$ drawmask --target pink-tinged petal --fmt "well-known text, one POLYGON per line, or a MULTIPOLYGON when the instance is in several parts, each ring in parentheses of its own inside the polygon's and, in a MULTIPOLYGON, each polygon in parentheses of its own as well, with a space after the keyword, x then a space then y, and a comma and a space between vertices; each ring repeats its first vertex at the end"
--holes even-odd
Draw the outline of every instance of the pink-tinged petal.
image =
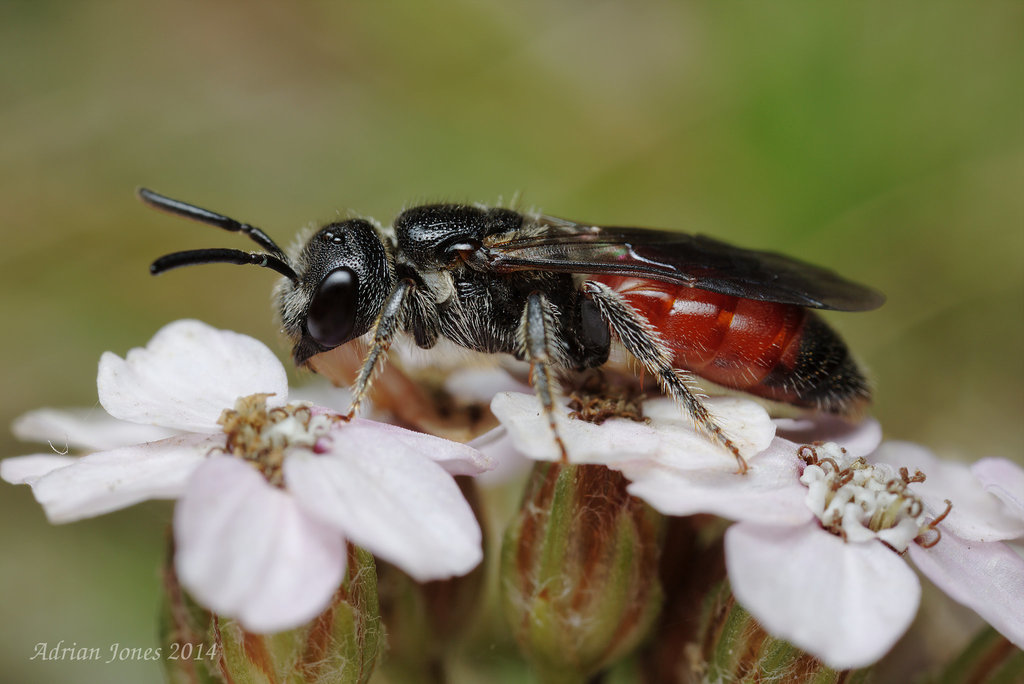
POLYGON ((361 444, 377 444, 382 450, 400 450, 420 455, 437 463, 452 475, 477 475, 494 467, 493 461, 473 447, 434 436, 383 423, 361 419, 354 419, 348 423, 340 425, 332 432, 332 438, 338 441, 339 447, 344 450, 350 445, 352 449, 358 449, 361 444))
POLYGON ((12 433, 24 441, 49 442, 55 449, 74 448, 92 451, 110 449, 159 440, 175 435, 176 431, 152 425, 142 425, 117 419, 98 409, 42 409, 29 412, 16 419, 12 426, 12 433))
POLYGON ((507 483, 525 475, 529 472, 533 462, 526 458, 515 449, 511 439, 504 427, 499 426, 481 435, 469 442, 469 446, 476 448, 489 458, 496 465, 493 469, 477 477, 477 482, 485 486, 495 486, 507 483))
POLYGON ((909 547, 910 556, 919 569, 933 582, 953 599, 971 608, 1018 647, 1024 648, 1024 560, 1001 542, 975 542, 963 540, 946 531, 937 544, 927 549, 913 543, 909 547))
POLYGON ((843 418, 826 414, 822 414, 811 417, 795 419, 775 419, 779 436, 801 445, 816 442, 833 442, 846 449, 849 454, 856 458, 868 455, 877 449, 882 440, 882 430, 878 421, 872 418, 867 418, 858 422, 851 422, 843 418))
MULTIPOLYGON (((633 460, 653 460, 679 468, 700 468, 736 464, 731 454, 696 431, 691 421, 675 403, 667 399, 645 401, 644 412, 651 421, 647 424, 623 418, 612 418, 599 425, 569 418, 565 407, 556 410, 556 423, 571 462, 602 464, 611 467, 633 460)), ((495 396, 490 408, 508 432, 517 450, 531 459, 555 461, 561 456, 538 400, 533 395, 504 393, 495 396)), ((729 397, 707 400, 708 408, 748 459, 768 448, 776 428, 762 407, 747 400, 729 397)))
POLYGON ((239 459, 215 456, 197 469, 175 511, 176 568, 183 585, 202 605, 221 615, 237 618, 247 630, 258 633, 272 633, 290 629, 310 621, 327 607, 344 576, 346 560, 345 540, 339 532, 307 515, 289 493, 269 485, 261 474, 239 459))
POLYGON ((971 465, 971 472, 986 491, 1000 499, 1007 508, 1009 513, 1015 517, 1024 520, 1024 470, 1018 465, 1006 459, 998 458, 983 458, 971 465))
POLYGON ((887 463, 897 468, 905 465, 912 474, 916 468, 927 476, 924 482, 912 484, 910 490, 921 497, 927 509, 936 516, 945 509, 945 499, 952 501, 952 510, 942 523, 943 527, 964 539, 979 541, 997 541, 1024 536, 1024 520, 1011 513, 1000 499, 987 492, 974 476, 969 466, 963 463, 940 460, 924 447, 906 442, 885 442, 869 460, 887 463))
POLYGON ((283 366, 267 347, 253 338, 233 332, 218 330, 198 321, 184 320, 167 325, 158 332, 145 348, 131 349, 124 360, 109 352, 101 356, 97 381, 100 403, 113 417, 132 422, 200 432, 219 432, 217 421, 224 408, 233 408, 238 397, 259 393, 273 394, 268 405, 282 405, 287 399, 287 380, 283 366))
POLYGON ((921 589, 916 575, 899 556, 879 542, 846 543, 812 523, 793 527, 767 526, 744 522, 731 526, 725 535, 725 552, 729 577, 735 597, 769 632, 792 643, 838 670, 870 665, 882 657, 908 628, 917 610, 921 589))
POLYGON ((37 501, 43 506, 49 520, 54 523, 65 523, 110 512, 150 499, 171 499, 180 496, 189 477, 211 449, 224 444, 223 438, 192 434, 178 436, 156 442, 99 452, 75 459, 74 463, 52 471, 29 484, 37 501))
POLYGON ((475 401, 488 404, 497 393, 507 392, 527 393, 531 392, 530 386, 513 377, 500 367, 484 367, 461 367, 454 370, 445 377, 444 384, 445 390, 453 396, 466 401, 475 401))
POLYGON ((415 452, 398 448, 388 443, 368 443, 347 450, 336 442, 335 453, 318 455, 302 451, 290 452, 284 464, 285 479, 288 487, 308 512, 345 533, 353 542, 401 568, 419 582, 465 574, 482 560, 481 532, 473 513, 451 476, 436 463, 415 452))
POLYGON ((661 512, 670 515, 690 515, 698 513, 708 513, 735 520, 748 520, 761 523, 798 524, 811 520, 814 516, 805 502, 807 490, 800 482, 799 462, 796 456, 797 445, 777 438, 771 447, 751 462, 748 472, 742 475, 736 473, 735 463, 714 469, 683 470, 650 464, 639 461, 622 465, 622 473, 633 482, 627 487, 630 494, 639 497, 661 512))
POLYGON ((11 484, 31 484, 40 478, 56 470, 75 463, 79 457, 66 456, 57 454, 38 454, 11 458, 0 461, 0 478, 11 484))

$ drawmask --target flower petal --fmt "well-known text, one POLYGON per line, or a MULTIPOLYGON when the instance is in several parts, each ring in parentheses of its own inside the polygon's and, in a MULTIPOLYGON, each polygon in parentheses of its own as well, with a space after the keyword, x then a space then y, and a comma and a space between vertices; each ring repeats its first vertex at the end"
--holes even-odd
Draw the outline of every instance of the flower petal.
POLYGON ((283 366, 268 348, 253 338, 233 332, 218 330, 198 321, 184 320, 167 325, 158 332, 145 348, 131 349, 124 360, 109 352, 101 357, 97 382, 100 402, 112 416, 124 420, 191 431, 214 432, 219 430, 217 420, 224 409, 233 407, 237 398, 257 393, 273 394, 268 405, 281 405, 287 400, 287 380, 283 366))
POLYGON ((691 515, 697 513, 708 513, 735 520, 748 520, 765 523, 797 524, 811 520, 813 515, 805 502, 807 488, 801 484, 796 444, 777 438, 769 448, 752 461, 746 475, 736 474, 734 466, 684 470, 636 462, 624 465, 621 472, 632 481, 628 488, 629 493, 643 499, 660 512, 670 515, 691 515))
POLYGON ((945 499, 950 500, 954 505, 941 525, 963 539, 978 541, 996 541, 1016 538, 1024 535, 1024 520, 1016 516, 1004 506, 1001 500, 987 491, 972 474, 969 466, 963 463, 940 460, 924 447, 906 442, 885 442, 869 460, 887 463, 895 467, 907 466, 912 474, 916 468, 926 475, 925 482, 911 484, 911 491, 920 496, 928 510, 937 515, 945 509, 945 499))
POLYGON ((50 442, 52 447, 59 448, 64 446, 92 451, 110 449, 163 439, 173 435, 176 431, 165 428, 128 422, 114 418, 104 411, 97 409, 41 409, 26 413, 15 420, 11 430, 19 439, 37 442, 50 442))
POLYGON ((391 440, 354 443, 346 437, 345 444, 335 435, 333 453, 319 455, 297 450, 289 454, 284 463, 286 484, 307 511, 344 532, 353 542, 401 568, 419 582, 465 574, 482 560, 481 531, 472 511, 451 476, 438 464, 391 440))
POLYGON ((52 454, 40 454, 9 458, 0 462, 0 478, 12 484, 31 484, 40 478, 56 470, 75 463, 80 458, 50 453, 52 454))
POLYGON ((346 444, 360 444, 376 442, 384 449, 402 450, 418 454, 436 462, 452 475, 475 475, 492 469, 495 465, 492 459, 469 445, 383 423, 360 419, 354 419, 332 434, 346 444))
POLYGON ((529 393, 531 389, 528 385, 512 377, 508 372, 501 368, 488 366, 482 367, 462 366, 455 369, 445 377, 444 388, 451 395, 465 401, 473 401, 486 404, 490 402, 496 394, 503 392, 529 393))
POLYGON ((743 522, 730 527, 725 536, 725 549, 729 577, 735 597, 769 632, 816 656, 835 669, 854 668, 869 665, 882 657, 908 628, 917 610, 921 590, 916 575, 899 556, 878 542, 847 543, 812 524, 789 527, 766 526, 743 522))
POLYGON ((775 420, 779 435, 799 445, 810 444, 814 442, 833 442, 846 449, 849 454, 855 458, 868 455, 877 449, 882 440, 882 430, 878 421, 870 417, 855 423, 835 415, 821 414, 808 418, 775 420))
POLYGON ((986 491, 1000 499, 1008 508, 1011 515, 1024 520, 1024 470, 1018 465, 1006 459, 998 458, 983 458, 971 465, 971 472, 986 491))
POLYGON ((308 516, 290 494, 269 485, 260 473, 239 459, 224 457, 211 458, 197 469, 175 511, 176 568, 183 585, 202 604, 217 614, 237 618, 247 630, 259 633, 271 633, 293 628, 310 621, 327 607, 345 574, 346 544, 339 532, 308 516))
POLYGON ((1024 648, 1024 560, 1001 542, 973 542, 964 540, 946 531, 937 544, 928 549, 912 543, 909 547, 910 557, 923 573, 953 599, 971 608, 1018 647, 1024 648))
POLYGON ((145 500, 175 498, 180 495, 188 478, 212 447, 224 444, 224 440, 206 435, 189 434, 172 437, 161 441, 95 453, 76 459, 69 465, 54 470, 34 481, 29 481, 36 499, 43 507, 49 520, 54 523, 64 523, 95 516, 130 506, 145 500))
MULTIPOLYGON (((623 418, 612 418, 599 425, 569 418, 565 410, 556 410, 556 423, 561 437, 567 448, 570 462, 602 464, 613 468, 628 461, 654 459, 663 464, 680 468, 735 467, 735 462, 728 452, 697 431, 682 409, 669 399, 657 399, 644 402, 644 413, 651 420, 647 424, 623 418)), ((559 460, 560 454, 539 402, 534 396, 514 393, 503 393, 495 396, 490 408, 507 430, 517 450, 529 458, 552 461, 559 460)), ((764 409, 752 401, 730 397, 707 399, 708 408, 748 459, 768 447, 776 429, 764 409)))
POLYGON ((477 477, 477 482, 485 486, 496 486, 510 482, 526 475, 532 466, 533 462, 526 458, 515 449, 506 429, 501 425, 477 437, 467 444, 477 449, 494 462, 495 467, 477 477))

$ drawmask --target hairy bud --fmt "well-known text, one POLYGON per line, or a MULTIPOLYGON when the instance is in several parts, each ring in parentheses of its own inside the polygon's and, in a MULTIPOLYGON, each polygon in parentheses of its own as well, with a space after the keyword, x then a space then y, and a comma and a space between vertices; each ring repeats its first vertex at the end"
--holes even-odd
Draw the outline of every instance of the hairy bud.
POLYGON ((696 640, 690 643, 681 651, 674 681, 683 682, 730 681, 738 683, 772 681, 858 684, 870 680, 870 670, 837 671, 830 668, 819 660, 784 641, 769 635, 749 613, 735 601, 726 582, 722 582, 705 600, 696 640))
POLYGON ((165 598, 161 631, 167 678, 174 684, 218 683, 226 681, 250 684, 277 682, 337 682, 347 684, 360 684, 368 682, 383 648, 384 636, 378 611, 375 567, 371 554, 350 545, 346 578, 327 609, 307 625, 277 634, 261 635, 248 632, 235 620, 222 618, 201 608, 181 588, 171 562, 167 564, 164 574, 165 598))
POLYGON ((618 473, 602 466, 536 463, 519 512, 506 533, 502 552, 501 575, 504 609, 523 653, 545 681, 583 681, 632 651, 647 634, 660 608, 662 593, 658 575, 658 546, 662 517, 645 504, 626 493, 627 481, 618 473))

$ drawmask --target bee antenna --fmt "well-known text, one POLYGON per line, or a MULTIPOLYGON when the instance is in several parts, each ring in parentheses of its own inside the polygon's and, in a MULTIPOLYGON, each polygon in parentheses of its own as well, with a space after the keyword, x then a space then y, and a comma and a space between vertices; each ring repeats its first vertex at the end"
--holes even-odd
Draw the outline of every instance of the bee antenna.
POLYGON ((211 263, 228 263, 242 265, 254 265, 269 268, 285 276, 295 283, 298 283, 298 277, 293 268, 285 261, 276 255, 263 253, 252 253, 234 249, 209 248, 176 252, 160 257, 151 264, 150 269, 151 274, 156 275, 172 269, 186 266, 211 263))
POLYGON ((279 246, 265 233, 260 229, 251 225, 188 203, 170 198, 145 188, 138 188, 137 193, 142 201, 151 206, 158 209, 217 227, 232 232, 241 232, 282 261, 288 262, 287 257, 279 246))

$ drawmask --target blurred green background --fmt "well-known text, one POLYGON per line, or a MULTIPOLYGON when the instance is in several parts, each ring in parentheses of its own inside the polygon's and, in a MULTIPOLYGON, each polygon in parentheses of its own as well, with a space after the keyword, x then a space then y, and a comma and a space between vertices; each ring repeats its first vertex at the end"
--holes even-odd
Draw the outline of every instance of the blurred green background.
MULTIPOLYGON (((1 0, 0 5, 0 297, 6 333, 0 338, 4 385, 0 424, 36 406, 96 405, 95 368, 101 352, 143 345, 162 324, 187 316, 254 335, 285 353, 269 312, 270 272, 213 265, 151 279, 146 265, 163 252, 205 246, 250 248, 244 239, 148 210, 133 197, 139 184, 251 222, 286 244, 299 227, 351 209, 387 221, 405 206, 425 200, 509 201, 584 221, 697 230, 745 246, 776 250, 828 266, 885 292, 890 301, 878 312, 829 316, 869 368, 878 386, 875 410, 889 438, 917 440, 953 458, 1024 456, 1024 5, 1018 2, 838 3, 529 2, 170 2, 1 0)), ((157 664, 30 661, 36 643, 146 646, 156 644, 157 573, 170 506, 152 504, 72 526, 50 527, 26 488, 0 487, 0 680, 24 682, 158 681, 157 664)), ((31 452, 4 433, 3 455, 31 452)))

